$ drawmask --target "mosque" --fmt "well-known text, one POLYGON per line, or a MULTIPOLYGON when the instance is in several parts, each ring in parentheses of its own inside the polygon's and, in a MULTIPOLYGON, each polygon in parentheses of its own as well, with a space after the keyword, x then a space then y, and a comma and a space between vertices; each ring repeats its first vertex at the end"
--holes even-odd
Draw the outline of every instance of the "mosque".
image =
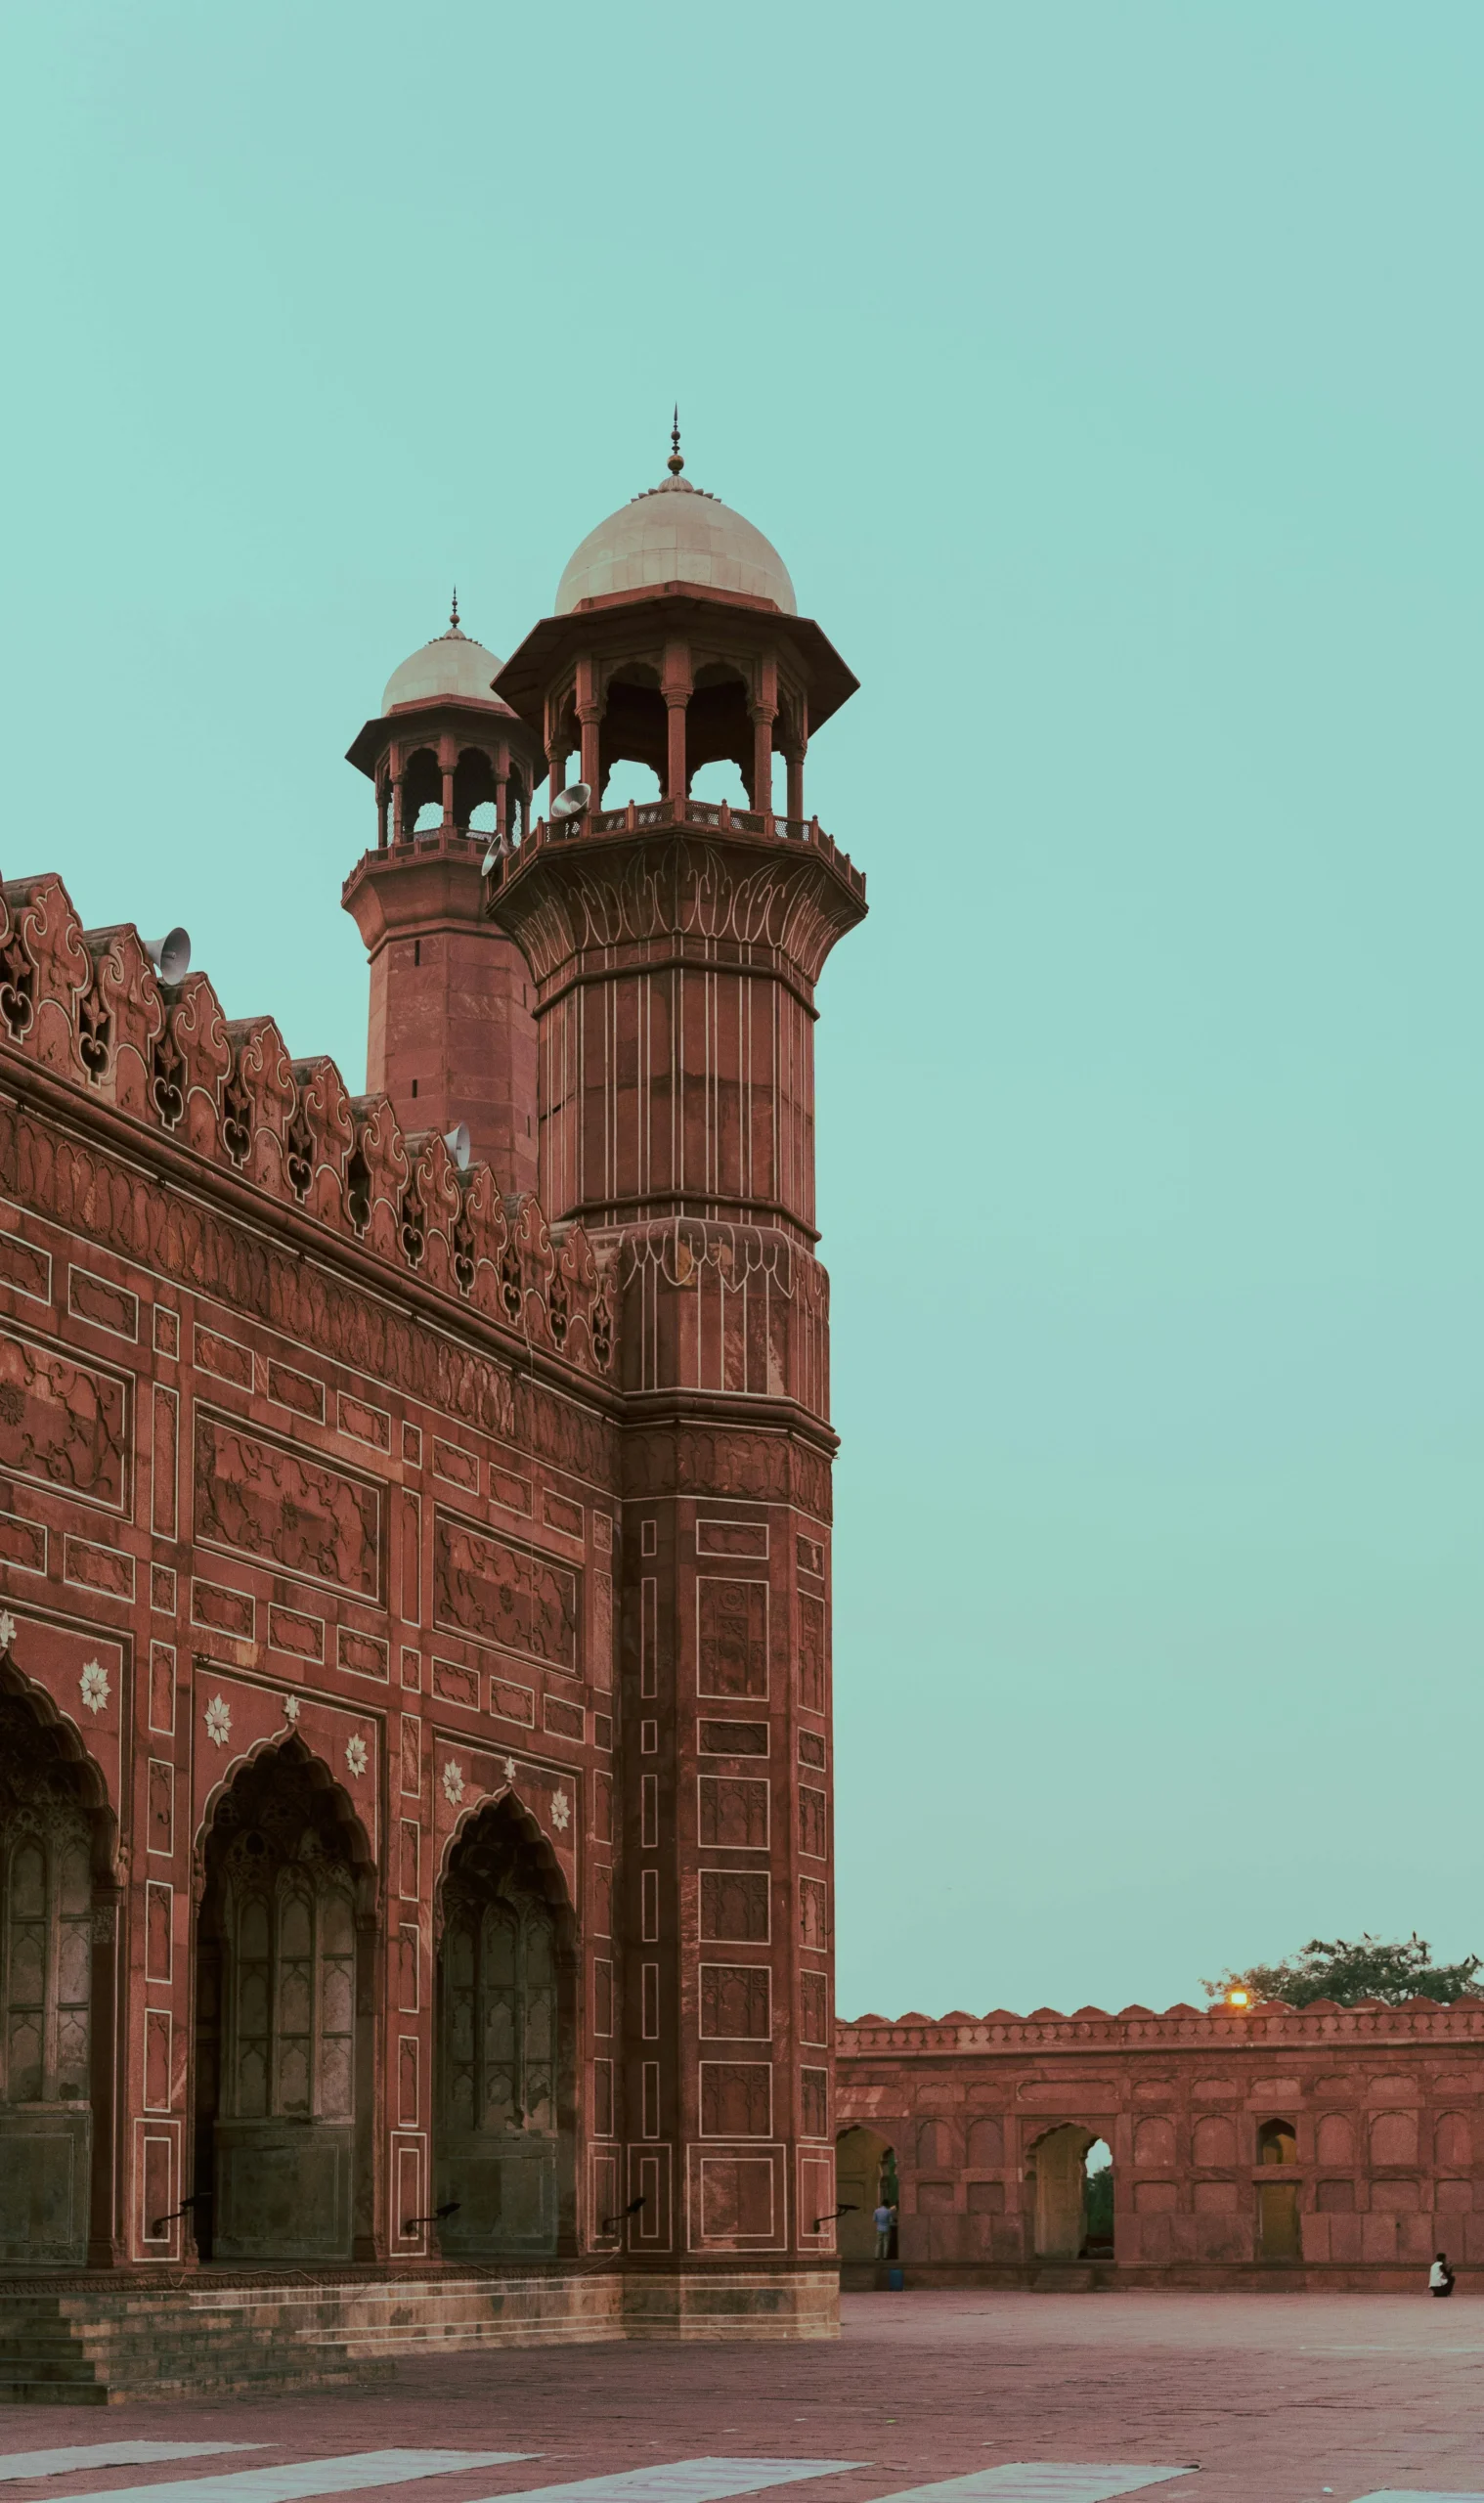
POLYGON ((677 441, 665 478, 589 533, 508 662, 451 625, 400 666, 347 754, 370 787, 372 839, 342 891, 370 956, 369 1092, 321 1056, 293 1061, 270 1018, 227 1019, 184 934, 86 927, 54 872, 0 887, 0 2397, 68 2399, 364 2380, 400 2352, 541 2339, 830 2337, 840 2289, 898 2263, 911 2283, 1405 2285, 1438 2243, 1484 2272, 1484 2003, 834 2018, 828 1282, 815 1255, 812 1039, 819 970, 865 911, 864 879, 807 808, 807 757, 855 682, 760 531, 687 478, 677 441), (1091 2231, 1084 2167, 1112 2154, 1112 2208, 1091 2231), (696 777, 729 763, 747 805, 702 799, 696 777))
POLYGON ((55 872, 5 883, 0 917, 0 2370, 11 2397, 356 2377, 407 2345, 542 2336, 822 2336, 835 2326, 827 1278, 815 1256, 812 1038, 819 969, 865 910, 863 878, 807 809, 806 757, 855 682, 760 531, 688 479, 677 441, 665 477, 582 540, 544 617, 503 663, 453 622, 399 668, 350 747, 374 835, 342 891, 370 955, 369 1092, 355 1096, 327 1058, 292 1059, 271 1019, 229 1020, 182 934, 87 928, 55 872), (702 802, 694 778, 728 760, 748 805, 702 802), (651 768, 657 797, 607 802, 624 764, 651 768))

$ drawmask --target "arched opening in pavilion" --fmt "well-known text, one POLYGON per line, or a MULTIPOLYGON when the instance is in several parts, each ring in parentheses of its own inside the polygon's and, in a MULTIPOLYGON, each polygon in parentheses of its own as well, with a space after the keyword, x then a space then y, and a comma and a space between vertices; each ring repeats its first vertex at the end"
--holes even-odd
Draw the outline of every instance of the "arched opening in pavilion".
MULTIPOLYGON (((843 2131, 838 2140, 836 2158, 837 2203, 851 2212, 837 2218, 837 2245, 841 2261, 874 2261, 878 2255, 874 2213, 879 2204, 895 2209, 899 2201, 895 2153, 888 2139, 862 2124, 843 2131)), ((897 2234, 894 2224, 887 2258, 896 2258, 897 2234)))
POLYGON ((430 748, 419 748, 407 760, 403 774, 403 828, 405 836, 435 831, 441 825, 443 811, 441 770, 436 753, 430 748))
POLYGON ((373 1923, 370 1845, 344 1794, 299 1738, 245 1765, 219 1799, 204 1843, 204 1887, 196 1923, 194 2218, 200 2257, 221 2261, 346 2261, 371 2250, 371 2140, 374 2042, 369 1984, 373 1923))
POLYGON ((1045 2132, 1030 2148, 1027 2174, 1034 2189, 1034 2253, 1040 2259, 1072 2262, 1088 2255, 1092 2240, 1092 2221, 1096 2214, 1105 2255, 1112 2249, 1113 2177, 1111 2152, 1096 2130, 1079 2124, 1062 2124, 1045 2132), (1106 2243, 1102 2232, 1105 2212, 1107 2217, 1106 2243), (1094 2175, 1099 2185, 1094 2195, 1091 2184, 1094 2175))
POLYGON ((465 748, 458 755, 454 776, 453 808, 455 827, 461 832, 493 834, 498 826, 498 786, 493 760, 483 749, 465 748))
POLYGON ((111 2005, 95 2005, 95 1938, 106 1961, 111 1954, 111 1920, 97 1915, 114 1901, 107 1863, 110 1830, 101 1779, 70 1733, 45 1717, 45 1707, 7 1674, 0 1688, 0 2264, 80 2266, 88 2260, 96 2131, 108 2136, 108 2107, 96 2111, 95 2080, 111 2074, 111 2005))
POLYGON ((440 1888, 435 2057, 434 2203, 451 2211, 439 2225, 445 2255, 472 2259, 553 2255, 575 2243, 575 1930, 570 1903, 554 1854, 533 1822, 509 1795, 482 1811, 457 1839, 440 1888))

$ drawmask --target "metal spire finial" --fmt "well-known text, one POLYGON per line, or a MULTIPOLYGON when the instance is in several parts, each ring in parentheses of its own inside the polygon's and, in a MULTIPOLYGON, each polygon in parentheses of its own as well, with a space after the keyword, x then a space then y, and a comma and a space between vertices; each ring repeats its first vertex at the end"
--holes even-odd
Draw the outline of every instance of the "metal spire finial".
POLYGON ((667 465, 672 475, 677 476, 684 467, 683 458, 680 452, 680 439, 678 423, 678 411, 677 402, 674 412, 672 438, 672 450, 668 460, 667 465))
POLYGON ((457 584, 453 590, 451 608, 450 631, 458 631, 459 627, 459 619, 457 589, 457 584))

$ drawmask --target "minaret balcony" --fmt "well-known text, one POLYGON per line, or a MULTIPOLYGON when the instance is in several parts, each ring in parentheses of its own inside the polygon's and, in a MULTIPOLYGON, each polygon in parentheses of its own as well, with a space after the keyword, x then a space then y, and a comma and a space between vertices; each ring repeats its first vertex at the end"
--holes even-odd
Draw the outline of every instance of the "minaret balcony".
POLYGON ((492 894, 544 849, 664 830, 736 836, 811 850, 822 857, 863 904, 866 878, 813 818, 805 819, 733 808, 727 803, 710 804, 689 797, 682 802, 671 800, 637 803, 563 820, 539 820, 520 844, 491 865, 489 883, 492 894))

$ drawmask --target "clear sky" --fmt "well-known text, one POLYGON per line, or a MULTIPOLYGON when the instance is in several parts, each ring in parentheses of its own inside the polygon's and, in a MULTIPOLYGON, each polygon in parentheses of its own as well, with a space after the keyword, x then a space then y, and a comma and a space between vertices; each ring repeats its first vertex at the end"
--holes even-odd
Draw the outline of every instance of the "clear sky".
POLYGON ((338 884, 373 831, 368 786, 341 760, 396 661, 441 627, 455 577, 469 632, 508 652, 588 528, 660 474, 677 394, 691 475, 758 522, 864 684, 810 756, 809 804, 868 873, 872 911, 820 987, 820 1202, 835 1300, 840 1999, 845 2012, 1170 2001, 1224 1966, 1331 1934, 1420 1928, 1448 1957, 1481 1947, 1480 760, 1482 13, 1475 0, 1118 0, 718 7, 371 0, 4 0, 6 322, 4 585, 5 874, 59 867, 88 922, 187 923, 232 1015, 272 1010, 296 1052, 328 1049, 363 1082, 366 974, 338 884))

